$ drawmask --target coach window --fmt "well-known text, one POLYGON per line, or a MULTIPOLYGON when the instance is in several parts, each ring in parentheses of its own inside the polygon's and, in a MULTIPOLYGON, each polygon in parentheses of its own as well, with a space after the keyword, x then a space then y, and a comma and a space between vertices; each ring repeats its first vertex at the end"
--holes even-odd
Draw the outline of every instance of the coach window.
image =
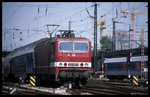
POLYGON ((124 69, 127 69, 127 64, 124 64, 124 69))
POLYGON ((111 69, 111 64, 109 64, 109 69, 111 69))
POLYGON ((136 63, 136 68, 138 71, 140 67, 138 63, 136 63))
POLYGON ((113 64, 113 68, 115 69, 115 65, 117 64, 113 64))
POLYGON ((121 70, 123 68, 123 64, 121 64, 121 70))
POLYGON ((132 63, 131 68, 134 69, 134 63, 132 63))
POLYGON ((119 70, 119 65, 121 64, 118 64, 117 67, 119 70))
POLYGON ((110 69, 110 64, 107 64, 107 68, 110 69))
POLYGON ((117 66, 117 64, 114 64, 114 68, 118 67, 117 66))
POLYGON ((109 64, 111 65, 111 69, 113 69, 113 64, 109 64))

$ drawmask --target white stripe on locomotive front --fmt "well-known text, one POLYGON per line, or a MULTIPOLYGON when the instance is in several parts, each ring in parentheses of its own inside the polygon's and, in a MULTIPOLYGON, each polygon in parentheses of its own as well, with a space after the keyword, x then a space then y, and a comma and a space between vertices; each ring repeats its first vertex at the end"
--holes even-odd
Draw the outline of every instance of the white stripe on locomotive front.
POLYGON ((91 62, 51 62, 50 65, 50 67, 91 67, 91 62), (80 65, 76 66, 68 66, 69 63, 78 63, 80 65), (64 63, 67 63, 67 66, 64 66, 64 63), (83 63, 83 66, 80 66, 81 63, 83 63), (58 65, 61 63, 62 63, 62 65, 58 65), (89 65, 84 65, 87 63, 89 65))

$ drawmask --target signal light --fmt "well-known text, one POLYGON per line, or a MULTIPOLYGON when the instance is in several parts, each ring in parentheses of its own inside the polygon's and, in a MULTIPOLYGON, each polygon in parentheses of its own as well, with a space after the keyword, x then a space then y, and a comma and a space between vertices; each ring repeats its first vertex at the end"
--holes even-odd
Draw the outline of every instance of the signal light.
POLYGON ((83 63, 81 63, 80 66, 83 66, 83 63))
POLYGON ((67 66, 67 63, 64 63, 64 66, 67 66))

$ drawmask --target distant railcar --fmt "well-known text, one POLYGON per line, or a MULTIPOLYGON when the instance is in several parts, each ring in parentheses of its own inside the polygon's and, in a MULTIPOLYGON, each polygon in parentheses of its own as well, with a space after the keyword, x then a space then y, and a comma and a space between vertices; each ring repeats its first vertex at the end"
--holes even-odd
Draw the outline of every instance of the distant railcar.
POLYGON ((9 76, 16 78, 22 77, 22 79, 28 79, 30 75, 35 75, 38 80, 40 80, 48 82, 60 82, 64 83, 70 81, 74 83, 79 83, 86 84, 89 76, 89 72, 91 69, 91 43, 89 39, 83 38, 79 38, 71 37, 73 38, 59 37, 55 37, 51 39, 49 38, 45 38, 35 42, 22 47, 16 49, 5 58, 4 66, 6 67, 4 71, 4 77, 11 77, 9 76))
MULTIPOLYGON (((133 56, 131 59, 130 64, 130 68, 128 65, 127 61, 127 57, 113 58, 105 58, 104 63, 104 71, 106 76, 110 79, 121 79, 128 78, 129 73, 131 77, 132 76, 135 75, 140 77, 141 75, 141 56, 133 56), (128 70, 129 67, 129 72, 128 70)), ((148 56, 144 56, 144 74, 147 79, 148 77, 148 56)))

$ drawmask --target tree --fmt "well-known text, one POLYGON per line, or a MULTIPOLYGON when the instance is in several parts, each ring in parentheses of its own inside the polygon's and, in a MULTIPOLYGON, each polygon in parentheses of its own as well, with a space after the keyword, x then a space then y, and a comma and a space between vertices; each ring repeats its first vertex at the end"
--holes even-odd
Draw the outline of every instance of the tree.
POLYGON ((113 50, 112 49, 112 40, 106 36, 104 36, 100 39, 101 47, 100 52, 105 52, 113 50))
MULTIPOLYGON (((143 47, 142 46, 141 42, 140 45, 137 47, 139 48, 143 47)), ((144 44, 144 49, 146 47, 144 44)))
POLYGON ((115 49, 119 49, 120 46, 120 48, 121 50, 127 48, 128 47, 128 43, 125 41, 130 37, 126 34, 123 34, 128 32, 120 30, 119 30, 117 31, 116 32, 116 45, 118 45, 118 47, 115 49))

